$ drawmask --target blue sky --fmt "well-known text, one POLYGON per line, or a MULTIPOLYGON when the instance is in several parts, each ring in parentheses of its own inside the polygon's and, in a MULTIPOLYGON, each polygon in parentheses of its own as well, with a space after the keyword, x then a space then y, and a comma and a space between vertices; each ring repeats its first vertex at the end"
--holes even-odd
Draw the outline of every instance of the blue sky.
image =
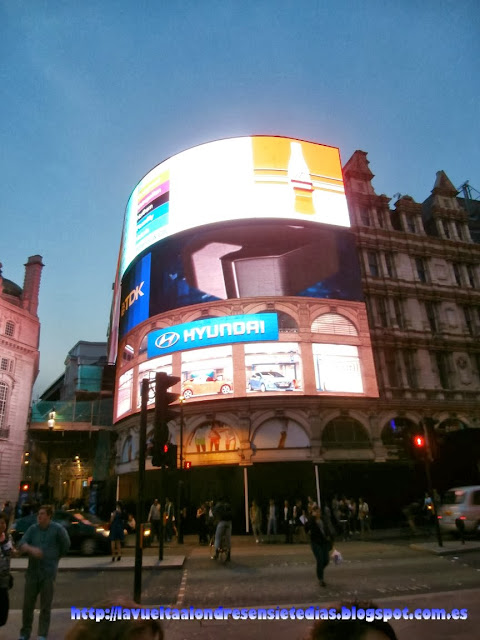
POLYGON ((291 0, 139 0, 134 1, 0 0, 0 255, 4 276, 23 284, 23 265, 29 255, 42 254, 45 263, 40 294, 41 360, 36 392, 42 392, 63 370, 66 353, 79 340, 105 340, 124 211, 131 190, 148 170, 169 156, 197 144, 224 137, 255 134, 270 134, 291 136, 339 147, 344 164, 357 148, 368 152, 376 191, 391 196, 399 192, 422 202, 432 190, 436 171, 443 169, 458 188, 466 179, 480 192, 479 113, 480 62, 480 3, 476 0, 291 0))

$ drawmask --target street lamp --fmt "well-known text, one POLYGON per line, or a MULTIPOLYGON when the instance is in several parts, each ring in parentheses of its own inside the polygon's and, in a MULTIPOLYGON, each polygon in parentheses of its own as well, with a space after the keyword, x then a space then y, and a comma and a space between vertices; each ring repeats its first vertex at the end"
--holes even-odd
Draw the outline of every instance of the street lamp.
POLYGON ((49 500, 49 479, 50 471, 51 451, 51 447, 52 433, 55 427, 56 413, 54 406, 49 413, 47 423, 49 431, 47 446, 47 458, 45 475, 44 486, 44 491, 46 495, 46 499, 49 500))

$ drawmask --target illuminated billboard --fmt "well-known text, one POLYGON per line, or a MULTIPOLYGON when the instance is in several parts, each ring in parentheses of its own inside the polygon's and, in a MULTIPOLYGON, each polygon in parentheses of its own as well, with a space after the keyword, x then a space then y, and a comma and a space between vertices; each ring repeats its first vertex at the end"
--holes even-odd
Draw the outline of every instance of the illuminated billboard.
POLYGON ((362 293, 359 267, 354 238, 350 230, 324 225, 272 221, 268 223, 255 221, 248 223, 226 223, 195 231, 188 231, 158 243, 135 261, 124 275, 121 290, 120 319, 120 338, 146 318, 186 306, 219 300, 253 297, 274 297, 291 296, 362 301, 362 293))
POLYGON ((289 138, 265 136, 253 136, 221 140, 198 146, 171 157, 157 166, 144 177, 132 192, 126 210, 119 269, 120 278, 138 254, 159 241, 186 230, 214 223, 237 220, 274 218, 306 221, 348 227, 350 223, 344 189, 339 152, 337 148, 289 138))

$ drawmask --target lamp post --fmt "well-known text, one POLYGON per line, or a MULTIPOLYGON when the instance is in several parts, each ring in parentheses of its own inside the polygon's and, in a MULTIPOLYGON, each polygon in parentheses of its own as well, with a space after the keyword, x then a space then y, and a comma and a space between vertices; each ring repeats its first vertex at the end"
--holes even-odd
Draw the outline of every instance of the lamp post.
POLYGON ((47 423, 49 431, 47 446, 47 458, 45 475, 44 484, 44 491, 46 500, 48 500, 50 495, 49 488, 50 463, 51 461, 51 447, 52 433, 55 427, 56 414, 55 407, 53 407, 49 414, 47 423))
POLYGON ((184 466, 183 457, 183 441, 184 421, 183 404, 185 400, 185 396, 180 395, 178 399, 180 404, 180 438, 179 461, 179 477, 177 491, 177 524, 178 530, 177 539, 179 544, 183 544, 183 522, 184 518, 183 509, 183 464, 184 466))

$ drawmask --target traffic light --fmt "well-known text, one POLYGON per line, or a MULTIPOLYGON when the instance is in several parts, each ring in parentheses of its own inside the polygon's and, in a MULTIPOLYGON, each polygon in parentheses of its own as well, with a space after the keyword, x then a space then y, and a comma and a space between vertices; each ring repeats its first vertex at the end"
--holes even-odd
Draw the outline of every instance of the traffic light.
POLYGON ((179 394, 166 391, 171 387, 179 382, 180 378, 173 376, 169 376, 164 372, 157 372, 155 380, 155 403, 154 426, 154 447, 162 447, 169 441, 169 432, 167 423, 177 415, 176 411, 172 411, 169 405, 178 400, 179 394))
POLYGON ((413 439, 413 443, 414 445, 417 450, 425 450, 425 440, 424 436, 416 434, 413 439))
POLYGON ((176 469, 177 465, 177 445, 168 442, 161 446, 157 446, 154 444, 152 455, 152 466, 159 467, 167 467, 171 469, 176 469))
POLYGON ((192 465, 191 461, 184 461, 184 469, 191 469, 192 465))

